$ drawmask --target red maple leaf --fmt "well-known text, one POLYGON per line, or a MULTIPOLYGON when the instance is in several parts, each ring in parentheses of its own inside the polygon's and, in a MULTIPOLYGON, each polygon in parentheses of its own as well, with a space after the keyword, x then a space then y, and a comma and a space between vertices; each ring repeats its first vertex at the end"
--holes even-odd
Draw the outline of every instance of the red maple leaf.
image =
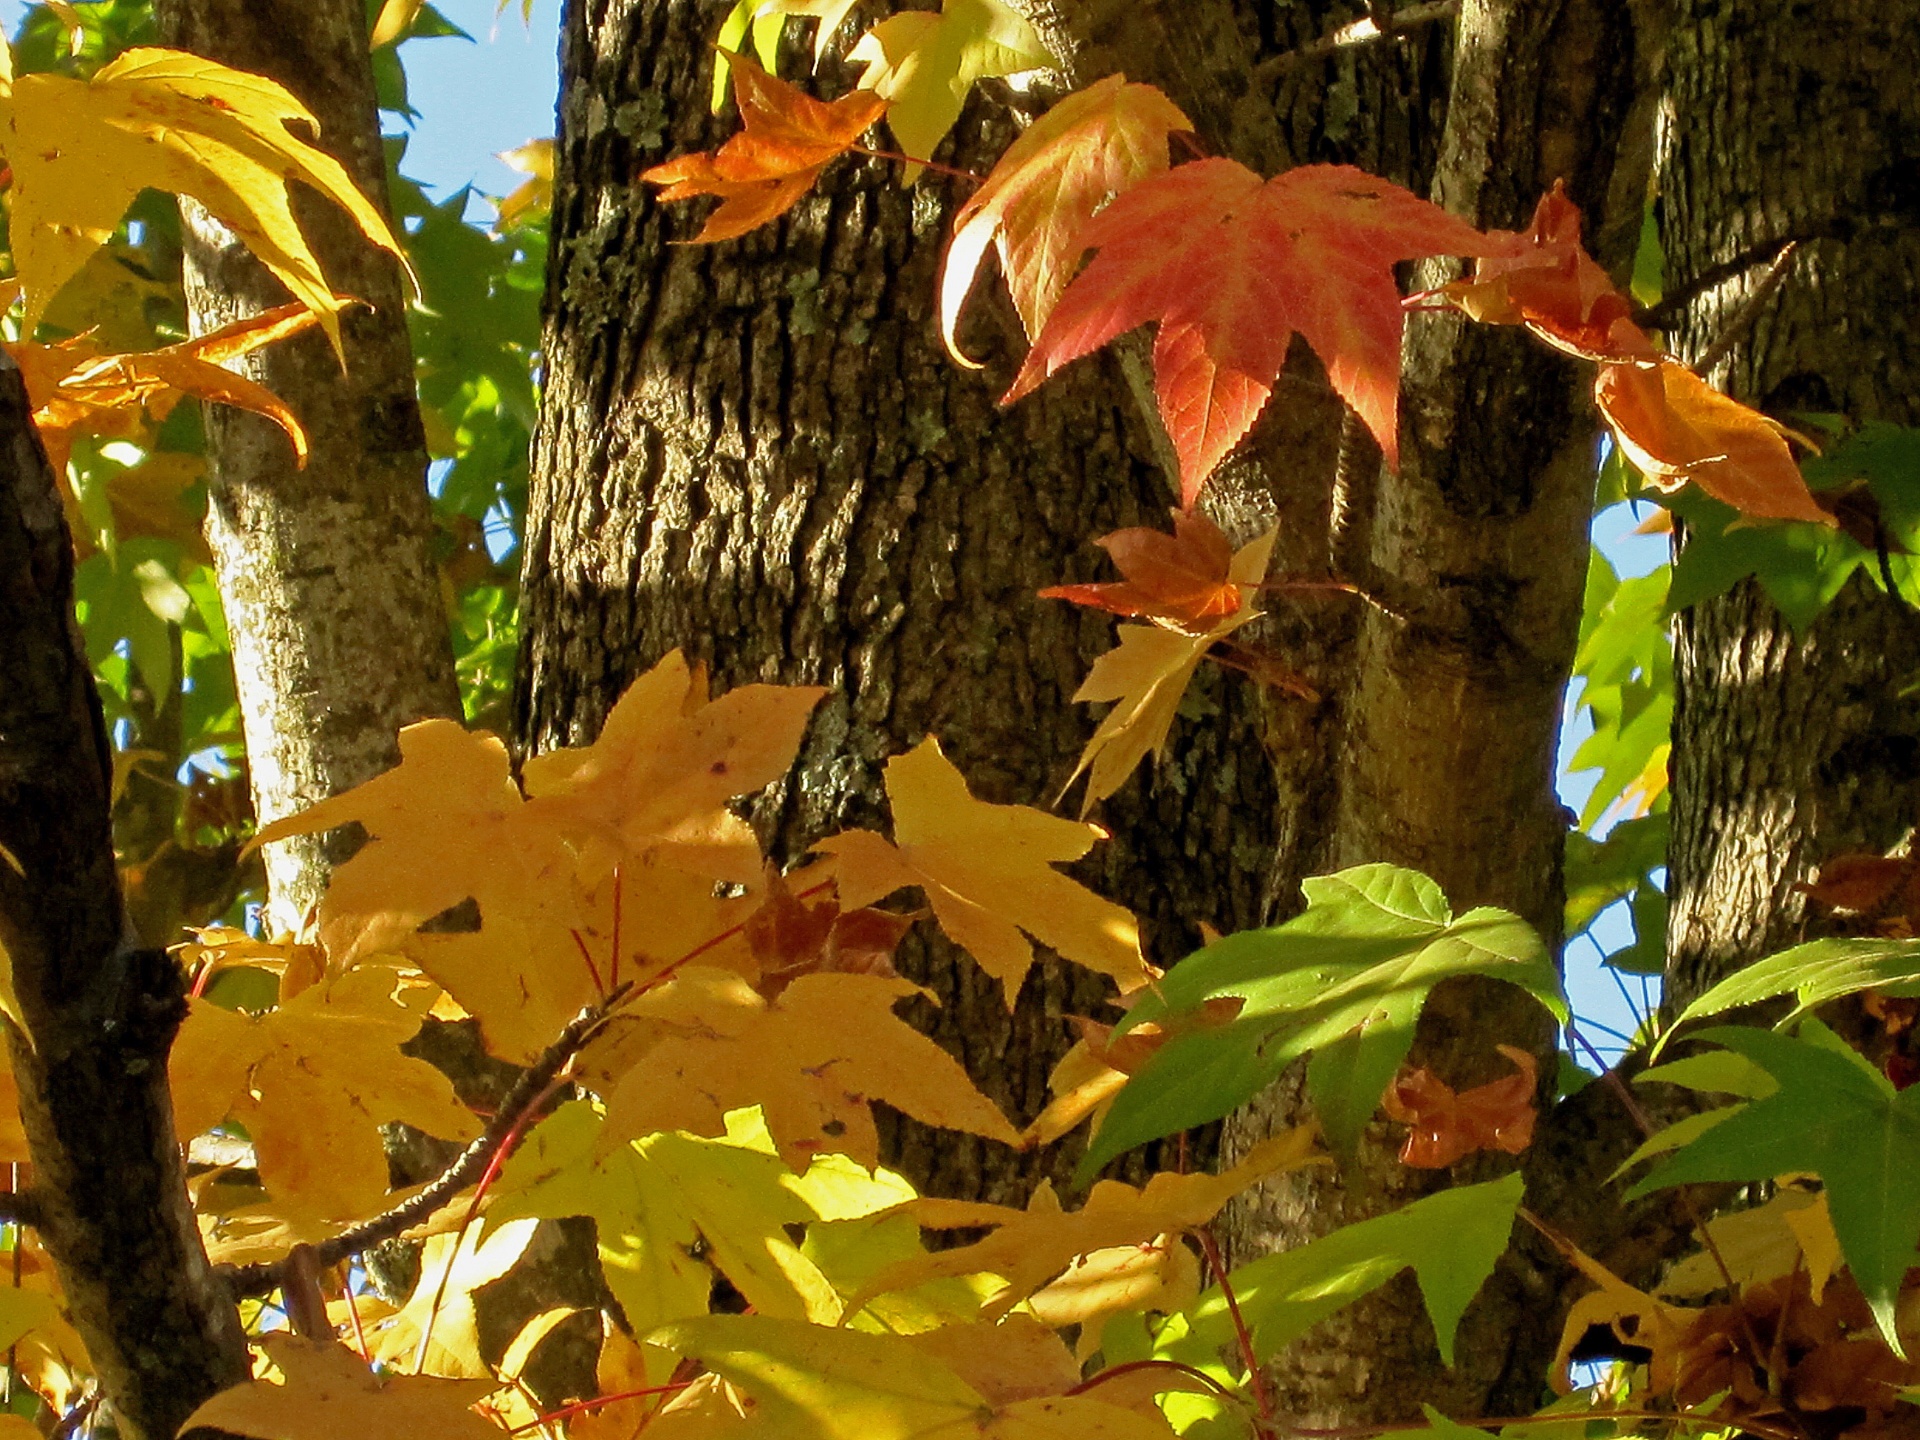
POLYGON ((1175 510, 1173 535, 1143 527, 1118 530, 1097 540, 1126 578, 1120 582, 1062 585, 1039 590, 1039 597, 1060 599, 1122 615, 1154 617, 1188 628, 1237 613, 1242 605, 1241 588, 1229 577, 1234 551, 1228 538, 1213 522, 1198 512, 1175 510))
POLYGON ((1489 241, 1471 226, 1398 186, 1347 166, 1302 166, 1268 181, 1231 159, 1208 159, 1177 167, 1126 192, 1079 233, 1080 248, 1100 251, 1062 296, 1005 399, 1010 403, 1060 368, 1146 321, 1159 321, 1153 361, 1160 409, 1179 458, 1183 504, 1190 507, 1211 470, 1251 429, 1284 363, 1291 335, 1298 330, 1325 361, 1333 386, 1370 427, 1390 462, 1397 460, 1397 396, 1403 316, 1393 264, 1422 255, 1484 253, 1489 241))
POLYGON ((718 150, 682 156, 642 172, 639 178, 666 187, 658 197, 663 203, 712 194, 725 202, 710 216, 693 243, 708 243, 735 238, 783 214, 802 198, 827 163, 846 152, 886 109, 888 103, 870 91, 857 91, 829 105, 767 73, 750 59, 722 51, 730 66, 745 130, 729 138, 718 150))

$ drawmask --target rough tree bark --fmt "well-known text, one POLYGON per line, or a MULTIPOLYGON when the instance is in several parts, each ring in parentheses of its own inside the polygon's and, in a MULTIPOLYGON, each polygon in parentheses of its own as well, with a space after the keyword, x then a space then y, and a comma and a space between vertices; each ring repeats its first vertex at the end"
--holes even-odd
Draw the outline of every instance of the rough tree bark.
MULTIPOLYGON (((1860 422, 1920 423, 1920 205, 1915 166, 1920 104, 1908 61, 1920 51, 1920 4, 1912 0, 1759 0, 1739 7, 1689 0, 1676 7, 1659 171, 1669 286, 1714 279, 1688 307, 1674 338, 1680 355, 1701 354, 1726 327, 1783 242, 1803 241, 1784 284, 1709 379, 1774 415, 1826 411, 1860 422)), ((1797 939, 1811 918, 1794 886, 1839 852, 1893 850, 1920 822, 1920 630, 1914 597, 1891 599, 1857 576, 1804 635, 1797 637, 1751 580, 1677 617, 1668 1004, 1682 1003, 1739 965, 1797 939)))
POLYGON ((161 950, 142 948, 127 921, 116 872, 110 820, 111 753, 90 666, 74 618, 72 541, 17 367, 0 355, 0 613, 8 618, 8 639, 0 651, 0 969, 11 971, 6 1028, 35 1177, 27 1212, 55 1262, 68 1310, 86 1344, 106 1399, 126 1440, 171 1440, 192 1409, 219 1389, 247 1378, 248 1362, 236 1308, 208 1264, 187 1193, 183 1155, 174 1131, 164 1059, 186 1007, 177 965, 161 950))
MULTIPOLYGON (((1091 537, 1121 525, 1158 523, 1173 498, 1161 440, 1135 397, 1138 363, 1108 357, 1083 363, 1008 413, 993 404, 1022 348, 1009 311, 985 302, 967 345, 989 363, 986 379, 957 371, 940 351, 929 314, 937 259, 957 193, 938 180, 904 192, 886 166, 845 164, 784 225, 721 248, 668 247, 691 226, 628 184, 637 167, 719 141, 733 122, 708 120, 704 104, 714 12, 683 1, 592 0, 569 7, 563 54, 562 136, 548 296, 547 379, 529 522, 517 728, 525 750, 588 739, 627 680, 676 644, 713 661, 721 684, 768 678, 827 684, 838 697, 815 727, 796 782, 764 818, 789 855, 829 829, 876 820, 881 761, 935 731, 981 795, 1042 803, 1069 773, 1090 722, 1068 699, 1112 633, 1107 623, 1033 598, 1036 587, 1097 572, 1091 537)), ((1257 82, 1268 103, 1229 104, 1258 66, 1317 36, 1336 7, 1210 3, 1182 7, 1034 6, 1081 80, 1116 68, 1165 85, 1216 147, 1276 170, 1290 157, 1349 160, 1393 173, 1430 166, 1437 133, 1429 99, 1445 33, 1430 33, 1366 62, 1270 73, 1257 82)), ((1155 958, 1167 962, 1192 947, 1198 920, 1235 928, 1263 919, 1270 895, 1313 867, 1319 829, 1284 787, 1316 788, 1305 762, 1277 783, 1260 731, 1295 757, 1311 754, 1325 728, 1214 677, 1202 693, 1214 716, 1184 724, 1174 759, 1103 808, 1113 834, 1091 878, 1145 910, 1155 958)), ((1044 1078, 1068 1038, 1057 1015, 1096 1007, 1102 990, 1048 968, 1012 1016, 972 965, 935 940, 902 959, 943 1005, 919 1017, 1012 1113, 1031 1115, 1045 1099, 1044 1078)), ((1321 576, 1339 411, 1304 356, 1247 454, 1218 485, 1214 512, 1242 540, 1280 519, 1282 568, 1321 576)), ((1037 1166, 967 1139, 901 1126, 893 1158, 944 1193, 1024 1196, 1037 1166)), ((1011 136, 1004 105, 981 101, 962 119, 953 160, 984 169, 1011 136)), ((1290 614, 1275 627, 1283 642, 1317 628, 1290 614)), ((1072 1157, 1052 1154, 1036 1163, 1057 1177, 1072 1157)))
MULTIPOLYGON (((444 607, 429 550, 431 521, 424 481, 427 454, 415 395, 399 268, 336 207, 303 190, 294 196, 295 214, 336 291, 368 302, 342 316, 346 371, 317 332, 248 356, 245 372, 288 402, 309 434, 310 459, 301 471, 283 434, 259 416, 208 406, 209 538, 230 632, 257 817, 265 824, 351 786, 397 763, 396 731, 416 719, 461 714, 444 607)), ((162 41, 280 81, 315 114, 326 147, 381 210, 387 208, 385 168, 361 0, 157 0, 162 41)), ((191 326, 199 334, 285 302, 282 287, 225 228, 192 203, 183 204, 191 326)), ((271 924, 296 929, 353 835, 297 837, 267 848, 271 924)))

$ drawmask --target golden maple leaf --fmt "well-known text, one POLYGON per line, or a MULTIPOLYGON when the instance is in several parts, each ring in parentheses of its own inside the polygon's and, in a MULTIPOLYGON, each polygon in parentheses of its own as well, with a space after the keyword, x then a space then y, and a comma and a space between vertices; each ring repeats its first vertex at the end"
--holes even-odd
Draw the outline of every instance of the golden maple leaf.
POLYGON ((368 240, 406 262, 386 222, 337 160, 300 138, 291 125, 318 134, 318 121, 278 83, 182 52, 144 47, 129 49, 85 81, 49 73, 9 77, 0 101, 0 143, 12 168, 11 227, 15 266, 27 299, 23 332, 30 335, 54 295, 108 239, 143 187, 189 196, 238 237, 317 318, 338 352, 341 346, 337 315, 345 303, 334 294, 289 208, 288 182, 299 180, 346 209, 368 240))
POLYGON ((284 1376, 283 1384, 257 1379, 227 1389, 202 1404, 185 1423, 182 1432, 202 1426, 268 1440, 334 1440, 343 1435, 379 1436, 384 1440, 498 1440, 502 1432, 469 1408, 496 1387, 491 1380, 452 1380, 427 1376, 377 1375, 345 1345, 303 1339, 291 1334, 274 1334, 255 1341, 284 1376))
POLYGON ((894 842, 866 830, 845 831, 815 846, 835 856, 841 905, 856 909, 904 887, 920 887, 944 931, 1000 982, 1010 1007, 1035 957, 1024 931, 1070 960, 1112 977, 1126 990, 1146 982, 1134 916, 1051 868, 1081 858, 1103 833, 1094 826, 1065 820, 1025 806, 994 804, 973 799, 962 776, 931 739, 886 763, 885 780, 894 818, 894 842))

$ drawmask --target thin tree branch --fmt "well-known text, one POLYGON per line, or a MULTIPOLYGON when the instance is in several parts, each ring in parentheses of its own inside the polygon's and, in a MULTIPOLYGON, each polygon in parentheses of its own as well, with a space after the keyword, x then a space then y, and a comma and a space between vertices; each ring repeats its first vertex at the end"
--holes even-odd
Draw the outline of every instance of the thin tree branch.
MULTIPOLYGON (((482 1135, 471 1143, 433 1182, 393 1208, 312 1247, 317 1264, 323 1268, 396 1238, 449 1203, 485 1170, 501 1143, 511 1134, 568 1063, 601 1026, 632 987, 625 984, 580 1012, 518 1079, 482 1135)), ((235 1298, 263 1296, 283 1284, 290 1259, 222 1269, 222 1274, 235 1298)))
POLYGON ((1713 369, 1730 351, 1751 326, 1783 282, 1799 246, 1799 241, 1789 241, 1781 249, 1752 292, 1718 335, 1694 362, 1694 369, 1703 376, 1713 369))
POLYGON ((1369 14, 1340 27, 1325 37, 1264 62, 1256 71, 1256 81, 1271 84, 1296 64, 1330 55, 1342 50, 1400 36, 1420 26, 1453 18, 1459 12, 1460 0, 1424 0, 1395 11, 1380 0, 1374 0, 1369 6, 1369 14))

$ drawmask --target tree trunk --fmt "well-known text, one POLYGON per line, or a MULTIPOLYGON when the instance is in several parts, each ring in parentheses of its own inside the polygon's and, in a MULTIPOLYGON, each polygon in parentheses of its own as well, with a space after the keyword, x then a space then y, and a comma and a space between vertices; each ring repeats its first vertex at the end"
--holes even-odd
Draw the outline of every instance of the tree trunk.
POLYGON ((35 1177, 28 1215, 53 1258, 69 1312, 87 1347, 105 1397, 126 1440, 170 1440, 198 1403, 249 1373, 238 1313, 208 1264, 186 1188, 184 1158, 174 1131, 165 1060, 185 1005, 178 968, 164 951, 140 948, 126 921, 110 835, 111 753, 90 667, 74 616, 72 543, 53 476, 30 420, 31 407, 14 361, 0 355, 0 612, 8 617, 7 641, 0 649, 0 971, 8 972, 7 1032, 35 1177))
MULTIPOLYGON (((302 471, 278 428, 257 416, 225 407, 207 406, 210 544, 229 628, 257 817, 264 823, 302 809, 396 764, 398 728, 417 719, 461 714, 443 600, 430 552, 431 521, 424 481, 426 460, 398 267, 330 203, 304 191, 293 196, 296 215, 335 290, 368 303, 342 316, 346 371, 318 332, 258 351, 246 359, 246 373, 286 400, 309 434, 310 458, 302 471)), ((278 80, 311 109, 320 123, 318 143, 335 155, 378 207, 386 209, 386 175, 361 0, 157 0, 163 41, 278 80)), ((232 235, 197 206, 185 202, 186 283, 192 327, 199 334, 283 303, 284 290, 232 235)), ((271 927, 296 928, 353 842, 351 834, 299 837, 267 847, 271 927)))
MULTIPOLYGON (((1677 6, 1660 174, 1669 288, 1718 277, 1689 304, 1674 341, 1680 355, 1699 354, 1720 335, 1784 241, 1803 241, 1784 284, 1708 378, 1790 424, 1795 411, 1839 413, 1852 422, 1920 423, 1920 340, 1911 323, 1920 301, 1920 192, 1915 189, 1912 138, 1920 132, 1920 96, 1910 77, 1911 57, 1920 53, 1920 2, 1757 0, 1738 7, 1695 0, 1677 6)), ((1751 580, 1677 617, 1668 1004, 1677 1007, 1740 965, 1798 939, 1812 918, 1794 887, 1837 853, 1895 848, 1920 820, 1920 625, 1909 600, 1892 599, 1857 575, 1804 635, 1796 635, 1751 580)))
MULTIPOLYGON (((1521 914, 1556 943, 1563 903, 1559 871, 1567 821, 1555 793, 1554 746, 1580 618, 1595 467, 1590 368, 1547 353, 1528 336, 1447 316, 1413 321, 1404 368, 1401 473, 1379 473, 1354 576, 1394 602, 1367 611, 1357 641, 1334 780, 1331 866, 1390 860, 1432 874, 1457 909, 1493 903, 1521 914)), ((1629 9, 1610 0, 1467 0, 1460 13, 1452 102, 1433 197, 1483 228, 1524 229, 1540 195, 1561 179, 1588 219, 1587 242, 1618 275, 1631 261, 1650 157, 1629 123, 1646 76, 1629 9)), ((1531 1409, 1550 1349, 1540 1349, 1541 1256, 1518 1252, 1471 1312, 1455 1370, 1443 1369, 1410 1276, 1331 1320, 1283 1355, 1277 1368, 1281 1406, 1296 1423, 1323 1427, 1413 1418, 1423 1400, 1456 1415, 1531 1409)), ((1488 1178, 1514 1162, 1482 1155, 1448 1173, 1407 1169, 1381 1133, 1342 1174, 1302 1172, 1263 1186, 1234 1211, 1232 1241, 1242 1257, 1292 1246, 1456 1181, 1488 1178)), ((1443 985, 1427 1005, 1414 1058, 1457 1086, 1478 1084, 1509 1068, 1492 1047, 1501 1040, 1533 1050, 1551 1075, 1554 1034, 1545 1012, 1509 987, 1487 982, 1443 985)), ((1301 1116, 1301 1086, 1287 1081, 1229 1125, 1231 1153, 1301 1116)))

